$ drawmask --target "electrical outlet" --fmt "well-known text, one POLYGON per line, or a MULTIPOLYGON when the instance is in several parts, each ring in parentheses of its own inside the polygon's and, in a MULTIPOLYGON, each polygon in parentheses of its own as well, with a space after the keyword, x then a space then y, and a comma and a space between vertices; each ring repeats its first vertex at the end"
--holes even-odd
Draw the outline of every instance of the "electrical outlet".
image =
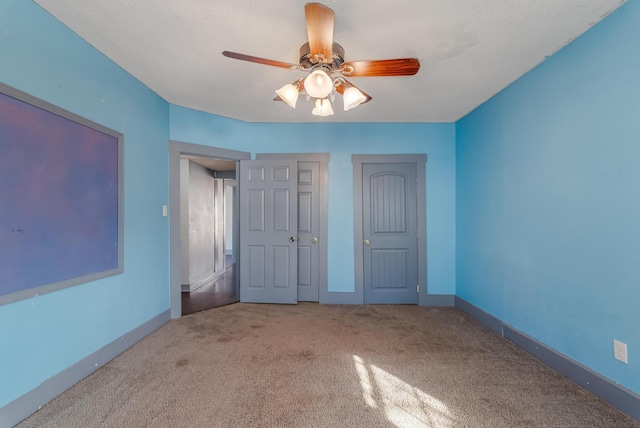
POLYGON ((627 344, 616 340, 614 340, 614 358, 624 363, 628 363, 627 354, 627 344))

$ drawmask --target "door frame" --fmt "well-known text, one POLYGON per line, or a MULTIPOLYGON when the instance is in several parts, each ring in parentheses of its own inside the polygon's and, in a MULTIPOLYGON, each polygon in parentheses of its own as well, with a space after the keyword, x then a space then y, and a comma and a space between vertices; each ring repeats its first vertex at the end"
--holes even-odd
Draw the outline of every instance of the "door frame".
POLYGON ((352 155, 353 170, 354 230, 355 293, 361 301, 360 303, 364 303, 364 277, 363 232, 362 224, 363 214, 363 181, 363 164, 374 163, 378 164, 391 163, 414 163, 416 167, 416 201, 417 213, 418 289, 418 305, 423 306, 427 304, 427 264, 426 241, 426 168, 427 154, 385 154, 383 155, 352 155))
POLYGON ((227 243, 226 228, 226 220, 225 223, 225 270, 238 261, 239 241, 239 237, 236 233, 236 229, 239 229, 235 223, 237 220, 236 210, 239 205, 237 192, 238 190, 237 180, 224 178, 225 208, 225 219, 226 217, 226 197, 227 187, 230 187, 232 192, 231 204, 232 208, 232 220, 231 218, 232 226, 231 236, 232 244, 231 248, 232 254, 232 260, 230 265, 226 267, 226 247, 227 243))
POLYGON ((319 304, 327 301, 329 293, 328 290, 328 164, 330 157, 330 153, 256 153, 256 159, 290 159, 305 162, 319 162, 319 175, 320 177, 318 197, 320 222, 319 225, 319 250, 319 273, 318 277, 319 297, 319 304))
MULTIPOLYGON (((181 289, 181 234, 180 227, 181 223, 180 212, 180 155, 190 155, 236 161, 236 172, 239 168, 238 161, 252 158, 249 152, 238 151, 169 140, 168 148, 169 152, 169 214, 170 260, 169 264, 170 292, 170 306, 171 318, 180 318, 182 314, 181 289)), ((238 294, 239 282, 239 275, 236 275, 236 291, 238 294)), ((239 227, 239 221, 234 221, 234 229, 239 227)), ((234 216, 239 215, 239 210, 235 206, 234 216)))

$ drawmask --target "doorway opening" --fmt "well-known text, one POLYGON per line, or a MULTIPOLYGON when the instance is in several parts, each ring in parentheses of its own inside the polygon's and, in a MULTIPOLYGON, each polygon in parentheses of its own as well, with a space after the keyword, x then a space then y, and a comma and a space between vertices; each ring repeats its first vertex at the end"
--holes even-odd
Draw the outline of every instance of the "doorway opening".
POLYGON ((233 244, 238 238, 234 232, 234 202, 236 191, 236 162, 217 158, 188 155, 181 155, 180 160, 181 187, 180 192, 181 234, 181 284, 182 316, 239 301, 235 288, 236 267, 234 263, 238 246, 233 244))
POLYGON ((204 308, 202 302, 196 303, 197 300, 210 301, 217 298, 218 303, 225 301, 229 303, 239 295, 238 254, 239 219, 238 199, 235 183, 235 173, 239 160, 250 159, 249 153, 173 141, 169 141, 170 208, 170 290, 172 318, 179 318, 183 313, 184 293, 188 304, 192 293, 194 298, 193 308, 186 309, 204 308))

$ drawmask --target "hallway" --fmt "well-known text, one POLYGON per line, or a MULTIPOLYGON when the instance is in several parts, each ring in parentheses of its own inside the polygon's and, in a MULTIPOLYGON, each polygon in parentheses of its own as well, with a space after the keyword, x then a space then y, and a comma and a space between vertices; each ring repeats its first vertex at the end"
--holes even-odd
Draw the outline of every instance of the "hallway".
POLYGON ((209 283, 191 292, 182 292, 182 316, 205 310, 238 302, 235 286, 235 277, 237 268, 237 264, 233 264, 227 268, 224 272, 209 283))

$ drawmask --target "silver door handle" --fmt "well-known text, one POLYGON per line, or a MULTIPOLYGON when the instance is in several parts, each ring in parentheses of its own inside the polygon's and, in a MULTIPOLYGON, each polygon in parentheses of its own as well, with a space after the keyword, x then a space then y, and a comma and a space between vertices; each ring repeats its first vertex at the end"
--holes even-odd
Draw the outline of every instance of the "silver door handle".
POLYGON ((292 236, 289 238, 290 242, 294 242, 296 241, 296 237, 292 236))
POLYGON ((313 237, 311 240, 312 243, 316 243, 318 242, 318 238, 317 237, 313 237))
POLYGON ((365 240, 363 241, 365 245, 369 246, 370 245, 370 241, 369 240, 365 240))

